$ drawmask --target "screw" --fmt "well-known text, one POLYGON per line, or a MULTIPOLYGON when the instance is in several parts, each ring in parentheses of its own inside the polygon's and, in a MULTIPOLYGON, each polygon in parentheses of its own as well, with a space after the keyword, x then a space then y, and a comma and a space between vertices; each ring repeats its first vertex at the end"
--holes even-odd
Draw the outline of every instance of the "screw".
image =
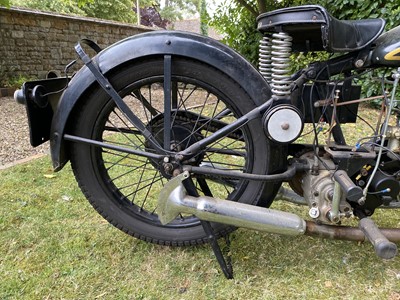
POLYGON ((319 216, 319 209, 317 207, 313 207, 309 210, 309 214, 311 218, 318 218, 319 216))

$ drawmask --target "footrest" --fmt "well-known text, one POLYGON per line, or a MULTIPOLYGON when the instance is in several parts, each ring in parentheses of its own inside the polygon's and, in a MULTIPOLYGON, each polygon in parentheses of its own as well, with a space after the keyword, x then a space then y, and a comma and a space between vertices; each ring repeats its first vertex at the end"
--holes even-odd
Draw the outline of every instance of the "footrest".
POLYGON ((373 245, 375 249, 376 254, 381 258, 385 259, 389 259, 393 258, 397 255, 398 249, 397 251, 397 246, 395 243, 391 242, 385 237, 377 226, 372 219, 366 217, 361 219, 359 223, 360 228, 368 239, 373 245))

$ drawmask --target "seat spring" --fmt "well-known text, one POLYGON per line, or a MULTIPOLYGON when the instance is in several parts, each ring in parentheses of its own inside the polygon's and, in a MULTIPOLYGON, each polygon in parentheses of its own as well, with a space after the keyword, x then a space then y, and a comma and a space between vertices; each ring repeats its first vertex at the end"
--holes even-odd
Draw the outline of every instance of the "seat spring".
POLYGON ((272 64, 272 80, 271 86, 273 95, 280 97, 290 96, 291 91, 290 70, 290 56, 292 52, 292 38, 288 34, 284 32, 274 33, 272 36, 271 56, 272 64))
POLYGON ((262 75, 266 80, 269 83, 273 82, 272 81, 272 44, 271 37, 266 35, 260 40, 259 49, 259 70, 262 75))

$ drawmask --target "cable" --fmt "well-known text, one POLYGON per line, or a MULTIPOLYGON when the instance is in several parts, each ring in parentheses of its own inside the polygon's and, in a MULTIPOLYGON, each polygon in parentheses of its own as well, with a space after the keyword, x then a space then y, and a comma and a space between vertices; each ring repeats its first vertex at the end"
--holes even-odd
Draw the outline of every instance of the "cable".
MULTIPOLYGON (((318 153, 319 151, 319 145, 318 136, 319 132, 317 132, 317 128, 315 122, 314 114, 313 97, 313 91, 315 86, 314 82, 311 87, 310 93, 310 97, 309 101, 310 109, 311 119, 313 126, 314 136, 314 140, 312 144, 313 146, 313 151, 316 158, 321 162, 324 167, 328 170, 329 168, 324 161, 320 158, 318 153)), ((325 69, 327 69, 328 73, 328 79, 329 77, 329 69, 327 65, 325 67, 320 70, 316 77, 317 78, 320 76, 325 69)))
POLYGON ((387 150, 385 151, 389 152, 394 155, 397 159, 398 160, 400 161, 400 155, 396 153, 390 149, 384 146, 383 146, 380 144, 373 142, 365 142, 360 145, 361 146, 362 146, 366 144, 369 145, 367 144, 373 145, 377 147, 382 148, 382 150, 387 150))

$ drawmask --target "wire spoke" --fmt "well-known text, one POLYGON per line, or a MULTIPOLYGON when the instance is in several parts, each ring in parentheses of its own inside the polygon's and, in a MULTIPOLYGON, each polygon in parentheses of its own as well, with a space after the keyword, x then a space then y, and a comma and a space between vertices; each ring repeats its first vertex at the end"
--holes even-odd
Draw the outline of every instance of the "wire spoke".
MULTIPOLYGON (((131 95, 140 101, 143 105, 143 107, 147 109, 153 117, 160 113, 159 111, 154 108, 151 104, 151 97, 149 102, 140 91, 141 90, 136 90, 131 93, 131 95)), ((149 120, 146 115, 147 122, 149 120)), ((151 96, 151 93, 150 94, 151 96)))
POLYGON ((140 209, 143 209, 146 202, 147 198, 154 183, 162 179, 163 178, 159 176, 159 179, 157 181, 155 180, 157 176, 157 174, 155 171, 154 174, 152 181, 149 186, 145 195, 142 203, 140 207, 142 208, 140 209))
MULTIPOLYGON (((103 153, 105 153, 111 156, 125 158, 123 159, 131 160, 136 162, 140 162, 145 163, 146 161, 147 160, 142 160, 140 156, 137 156, 133 157, 129 154, 126 155, 118 154, 122 152, 116 152, 117 151, 115 150, 103 149, 103 153), (111 152, 114 151, 116 151, 115 152, 111 152)), ((111 163, 110 161, 109 163, 111 163)))
MULTIPOLYGON (((124 100, 132 111, 140 118, 148 131, 156 139, 173 144, 173 149, 184 149, 203 138, 222 128, 236 119, 233 112, 227 105, 223 98, 216 95, 192 80, 185 81, 179 80, 174 75, 172 66, 170 82, 172 95, 165 97, 165 92, 171 90, 156 76, 153 81, 149 80, 139 87, 137 86, 127 93, 124 100), (166 136, 166 130, 170 130, 170 137, 166 136), (169 128, 164 128, 167 123, 169 128), (164 115, 170 110, 170 114, 164 115)), ((159 222, 156 213, 158 195, 161 189, 169 180, 164 173, 160 171, 160 162, 139 156, 103 148, 101 162, 108 177, 108 183, 119 196, 120 201, 128 201, 135 214, 139 214, 152 222, 159 222)), ((243 138, 243 133, 239 129, 211 144, 195 157, 191 164, 205 168, 241 171, 245 170, 247 157, 246 142, 243 138)), ((102 141, 112 144, 137 150, 149 152, 156 152, 148 141, 149 137, 130 124, 122 112, 114 106, 110 106, 103 128, 102 141)), ((223 179, 211 176, 193 176, 190 193, 212 197, 228 198, 242 181, 223 179)), ((184 224, 196 220, 194 216, 182 213, 177 216, 177 222, 184 224)), ((164 144, 164 148, 170 147, 164 144)))

